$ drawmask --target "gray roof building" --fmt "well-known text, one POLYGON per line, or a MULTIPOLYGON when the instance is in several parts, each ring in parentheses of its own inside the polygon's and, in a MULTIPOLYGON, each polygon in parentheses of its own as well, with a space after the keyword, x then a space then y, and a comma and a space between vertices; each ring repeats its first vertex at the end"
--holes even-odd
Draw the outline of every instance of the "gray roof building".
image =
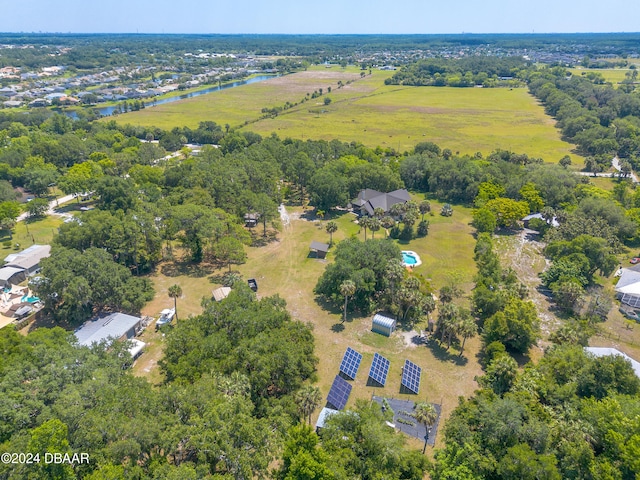
POLYGON ((7 286, 7 285, 20 283, 26 279, 25 270, 21 268, 11 267, 4 267, 0 269, 0 286, 7 286))
POLYGON ((364 189, 359 194, 357 198, 352 201, 352 205, 360 209, 360 214, 362 215, 366 214, 373 215, 376 208, 382 208, 386 214, 394 204, 405 203, 410 200, 410 195, 406 189, 399 189, 391 192, 385 193, 370 189, 364 189))
POLYGON ((329 244, 324 243, 316 241, 312 241, 309 249, 315 252, 317 258, 325 258, 325 257, 328 252, 330 247, 329 244))
POLYGON ((42 259, 50 256, 51 246, 49 245, 34 245, 16 254, 10 254, 5 259, 5 267, 16 267, 27 271, 28 274, 32 274, 39 270, 40 266, 40 262, 42 259))
POLYGON ((74 332, 80 346, 90 346, 94 343, 99 343, 104 340, 116 340, 126 336, 126 338, 131 338, 135 336, 136 328, 141 324, 142 318, 118 312, 92 319, 86 322, 79 329, 74 332))

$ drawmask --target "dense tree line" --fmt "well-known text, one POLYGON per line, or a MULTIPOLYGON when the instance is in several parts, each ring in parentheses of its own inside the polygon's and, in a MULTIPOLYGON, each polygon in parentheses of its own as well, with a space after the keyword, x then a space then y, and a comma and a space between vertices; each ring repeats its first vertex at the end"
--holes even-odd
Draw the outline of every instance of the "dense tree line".
POLYGON ((404 67, 390 78, 385 80, 386 85, 435 86, 466 87, 481 86, 485 87, 512 86, 522 85, 526 75, 520 76, 521 71, 527 71, 529 64, 522 57, 506 57, 472 56, 455 59, 447 59, 437 58, 420 60, 404 67))
POLYGON ((503 354, 496 357, 495 368, 489 368, 480 383, 485 387, 468 400, 462 400, 445 426, 445 448, 437 453, 435 465, 431 474, 433 479, 538 479, 590 479, 607 478, 634 479, 638 470, 637 451, 638 425, 632 419, 638 416, 640 383, 629 363, 619 356, 595 358, 584 353, 582 348, 569 345, 551 347, 537 365, 529 365, 518 373, 515 363, 503 354))
POLYGON ((629 172, 628 163, 637 167, 640 150, 637 133, 640 126, 640 100, 635 92, 634 79, 637 75, 636 70, 631 70, 628 76, 617 89, 612 84, 602 84, 598 77, 571 75, 563 68, 555 67, 530 74, 529 89, 544 105, 547 112, 558 120, 557 124, 566 140, 577 145, 583 155, 587 156, 586 168, 590 171, 609 170, 614 155, 622 159, 623 174, 629 172))
POLYGON ((539 196, 543 204, 555 207, 577 201, 574 190, 579 181, 575 174, 557 165, 543 164, 541 159, 532 158, 524 154, 519 154, 503 150, 494 151, 484 159, 482 154, 459 156, 446 149, 442 151, 438 149, 421 150, 402 159, 399 169, 400 176, 407 188, 422 192, 426 192, 444 201, 472 205, 481 192, 481 185, 496 185, 500 190, 499 194, 488 192, 478 200, 484 202, 498 198, 508 198, 519 201, 525 201, 529 208, 536 208, 535 195, 539 196))

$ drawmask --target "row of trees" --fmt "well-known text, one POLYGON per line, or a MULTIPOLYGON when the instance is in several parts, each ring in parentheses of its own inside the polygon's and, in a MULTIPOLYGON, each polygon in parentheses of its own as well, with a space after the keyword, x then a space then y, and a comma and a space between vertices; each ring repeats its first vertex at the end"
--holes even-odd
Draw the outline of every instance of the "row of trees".
POLYGON ((530 75, 529 89, 545 106, 546 112, 555 117, 565 139, 577 145, 581 152, 588 157, 587 168, 595 172, 610 169, 611 159, 616 155, 623 160, 622 165, 623 169, 628 175, 631 165, 637 166, 640 153, 640 145, 637 139, 640 117, 640 101, 634 91, 634 82, 626 82, 616 88, 610 84, 602 84, 596 79, 583 76, 571 75, 563 68, 555 67, 541 70, 530 75))
POLYGON ((527 75, 528 65, 522 57, 503 57, 471 56, 457 59, 444 59, 438 58, 418 60, 417 62, 405 66, 391 77, 385 80, 385 84, 392 85, 433 86, 472 87, 477 85, 485 87, 512 86, 522 85, 527 75))

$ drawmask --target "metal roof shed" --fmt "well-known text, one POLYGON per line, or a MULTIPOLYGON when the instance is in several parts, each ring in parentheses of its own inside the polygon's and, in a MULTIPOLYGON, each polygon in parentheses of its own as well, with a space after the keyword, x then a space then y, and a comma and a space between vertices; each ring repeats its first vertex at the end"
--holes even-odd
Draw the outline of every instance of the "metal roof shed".
POLYGON ((396 328, 396 320, 385 316, 380 314, 376 314, 373 318, 372 323, 372 331, 389 337, 396 328))
POLYGON ((317 241, 312 241, 310 246, 310 250, 315 251, 316 257, 319 258, 325 258, 329 250, 329 244, 322 243, 317 241))

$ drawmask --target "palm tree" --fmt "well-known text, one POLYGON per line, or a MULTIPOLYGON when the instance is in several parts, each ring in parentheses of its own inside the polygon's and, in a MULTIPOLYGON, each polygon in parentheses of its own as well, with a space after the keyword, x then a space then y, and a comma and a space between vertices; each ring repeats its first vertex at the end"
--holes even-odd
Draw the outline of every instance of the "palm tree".
POLYGON ((298 405, 298 409, 301 414, 302 418, 311 423, 311 414, 317 409, 321 402, 322 396, 319 388, 308 384, 307 386, 303 387, 296 393, 295 398, 296 404, 298 405))
POLYGON ((448 333, 449 329, 453 327, 456 319, 459 313, 458 308, 455 304, 451 303, 445 303, 439 310, 438 321, 438 325, 441 330, 441 337, 440 341, 444 343, 444 337, 446 333, 448 333))
POLYGON ((369 228, 372 234, 372 239, 374 238, 375 232, 380 230, 381 226, 381 224, 380 220, 376 217, 372 217, 369 221, 369 228))
POLYGON ((168 295, 169 297, 174 299, 174 306, 176 321, 178 320, 177 307, 177 298, 182 296, 182 288, 177 284, 173 284, 175 285, 170 286, 168 290, 168 295))
POLYGON ((385 279, 389 282, 390 296, 391 303, 394 303, 396 300, 396 287, 400 285, 400 283, 404 277, 405 273, 405 269, 402 265, 400 261, 396 259, 390 259, 387 264, 385 271, 385 279))
POLYGON ((431 206, 429 201, 427 200, 423 200, 419 205, 419 210, 422 216, 422 220, 424 220, 424 216, 425 214, 430 212, 431 210, 431 206))
POLYGON ((423 402, 424 403, 419 403, 414 406, 414 410, 411 416, 420 424, 426 427, 426 431, 425 438, 425 442, 423 450, 423 454, 425 454, 431 428, 436 421, 438 417, 438 413, 433 405, 429 403, 423 402))
POLYGON ((381 224, 384 229, 385 227, 385 234, 388 235, 387 229, 389 229, 395 226, 396 222, 391 216, 384 216, 381 220, 381 224))
POLYGON ((400 218, 405 211, 405 205, 401 203, 396 203, 391 206, 389 210, 390 215, 395 218, 400 218))
POLYGON ((337 223, 333 221, 330 221, 326 224, 325 228, 326 232, 330 234, 330 244, 333 244, 332 239, 332 234, 337 231, 338 227, 337 223))
POLYGON ((343 323, 346 322, 348 299, 351 296, 355 294, 356 288, 355 283, 351 280, 345 280, 340 286, 340 290, 341 294, 345 296, 345 300, 343 316, 343 323))
POLYGON ((477 325, 474 319, 470 316, 465 316, 462 320, 459 326, 459 332, 463 338, 463 342, 461 346, 460 356, 462 356, 466 340, 476 335, 477 331, 477 325))
POLYGON ((404 214, 402 222, 403 222, 406 227, 411 228, 415 223, 417 219, 417 214, 415 214, 411 209, 404 214))
POLYGON ((368 229, 372 218, 365 216, 361 218, 360 218, 358 223, 363 229, 364 227, 364 232, 365 242, 367 238, 367 227, 368 229))
POLYGON ((373 212, 375 217, 379 219, 383 217, 385 215, 385 211, 384 209, 380 207, 376 207, 373 212))

